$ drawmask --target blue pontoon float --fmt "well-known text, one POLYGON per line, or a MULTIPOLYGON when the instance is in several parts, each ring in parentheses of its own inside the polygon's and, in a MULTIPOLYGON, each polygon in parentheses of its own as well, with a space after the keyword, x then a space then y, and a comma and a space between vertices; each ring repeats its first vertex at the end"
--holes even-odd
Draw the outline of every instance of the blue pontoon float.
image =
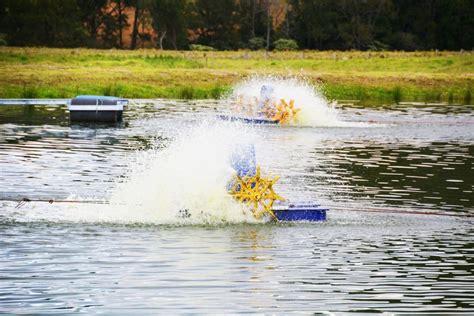
POLYGON ((293 204, 278 206, 274 206, 273 209, 274 212, 279 221, 322 221, 326 220, 326 213, 329 209, 324 208, 317 204, 297 203, 291 203, 293 204))
POLYGON ((94 122, 121 122, 123 114, 124 106, 128 105, 128 100, 121 98, 109 96, 83 95, 79 95, 71 100, 68 106, 71 121, 94 122))
POLYGON ((224 121, 235 122, 240 122, 250 124, 256 124, 273 125, 277 125, 280 123, 278 122, 279 121, 262 118, 258 118, 246 117, 227 115, 219 115, 218 118, 224 121))

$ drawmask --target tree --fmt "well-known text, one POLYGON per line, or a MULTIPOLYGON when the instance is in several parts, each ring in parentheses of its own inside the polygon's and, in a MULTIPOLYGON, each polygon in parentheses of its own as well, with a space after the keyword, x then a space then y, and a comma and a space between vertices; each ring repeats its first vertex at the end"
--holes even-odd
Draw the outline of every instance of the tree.
POLYGON ((310 1, 308 0, 292 0, 291 3, 294 13, 295 32, 294 34, 301 46, 309 48, 326 49, 368 49, 376 40, 382 43, 381 39, 389 26, 389 18, 392 7, 392 0, 341 0, 337 1, 325 0, 310 1))
POLYGON ((363 1, 353 0, 343 0, 336 2, 338 5, 338 11, 342 15, 344 23, 341 24, 341 36, 345 43, 345 48, 367 49, 371 43, 375 40, 376 25, 378 24, 380 18, 384 16, 389 9, 391 4, 391 0, 367 0, 363 1))
POLYGON ((103 24, 104 16, 106 15, 105 8, 108 0, 77 0, 78 5, 80 9, 81 20, 84 24, 85 29, 88 34, 88 40, 86 46, 90 46, 94 47, 98 46, 99 30, 103 24))
POLYGON ((472 0, 455 0, 449 1, 445 0, 443 1, 438 1, 434 19, 438 22, 436 24, 435 39, 437 48, 444 49, 455 50, 459 49, 472 50, 474 47, 474 32, 472 31, 474 28, 474 5, 472 0))
POLYGON ((185 43, 186 31, 185 18, 186 0, 155 0, 150 3, 150 11, 153 21, 153 27, 159 36, 159 43, 160 49, 163 49, 163 43, 166 37, 173 49, 178 49, 178 43, 185 43))
POLYGON ((114 8, 114 12, 116 17, 117 23, 117 28, 119 33, 118 36, 118 46, 123 49, 123 30, 124 28, 129 26, 128 21, 128 15, 125 13, 127 8, 131 6, 132 2, 131 0, 114 0, 111 2, 115 4, 114 8))
POLYGON ((218 49, 235 49, 239 47, 241 42, 238 30, 240 17, 235 0, 222 0, 218 1, 208 0, 197 0, 190 4, 189 18, 192 36, 196 39, 193 40, 199 44, 211 46, 218 49))
POLYGON ((0 0, 0 39, 7 41, 9 45, 33 46, 38 45, 64 47, 84 46, 89 47, 123 47, 123 30, 132 25, 131 46, 132 50, 151 38, 151 28, 156 32, 160 48, 185 49, 189 43, 211 46, 220 49, 236 49, 244 47, 254 38, 264 38, 267 50, 271 45, 271 38, 295 39, 299 47, 311 49, 358 49, 362 50, 381 49, 395 49, 410 50, 425 49, 472 50, 474 44, 474 0, 468 0, 246 0, 41 0, 0 0))
POLYGON ((71 47, 79 45, 84 42, 85 33, 81 25, 80 10, 75 0, 64 0, 59 3, 53 0, 39 0, 35 1, 21 0, 9 0, 4 4, 6 13, 3 19, 3 30, 7 35, 7 42, 12 45, 29 46, 33 46, 42 45, 60 47, 71 47))
POLYGON ((266 20, 266 50, 268 51, 270 48, 270 43, 271 25, 271 17, 270 13, 271 5, 271 0, 265 0, 265 4, 266 20))
POLYGON ((133 24, 132 36, 131 45, 130 49, 133 50, 136 48, 138 33, 139 32, 138 27, 138 22, 141 11, 142 0, 135 0, 134 3, 135 8, 133 24))
POLYGON ((340 43, 341 39, 338 26, 342 23, 341 18, 337 12, 335 2, 331 0, 308 1, 302 0, 292 0, 290 3, 293 9, 294 15, 293 28, 294 32, 293 35, 297 40, 300 47, 322 49, 341 49, 340 43))
POLYGON ((278 40, 274 42, 275 48, 275 50, 280 51, 293 51, 298 49, 298 45, 297 45, 296 41, 295 41, 291 39, 283 39, 283 38, 278 40))

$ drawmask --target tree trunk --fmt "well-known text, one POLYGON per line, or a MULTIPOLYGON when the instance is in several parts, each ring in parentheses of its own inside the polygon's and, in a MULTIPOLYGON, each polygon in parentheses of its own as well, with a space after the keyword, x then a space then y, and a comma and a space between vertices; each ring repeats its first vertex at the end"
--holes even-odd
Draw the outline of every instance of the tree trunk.
POLYGON ((138 33, 138 20, 140 12, 140 0, 137 0, 135 10, 135 16, 134 18, 132 36, 131 45, 130 49, 133 50, 136 48, 138 33))
POLYGON ((97 45, 97 26, 95 14, 90 20, 90 28, 89 33, 90 31, 90 36, 91 44, 92 42, 95 48, 97 45))
POLYGON ((172 43, 174 50, 177 50, 177 33, 175 28, 172 28, 172 43))
POLYGON ((252 36, 254 39, 255 35, 255 24, 256 8, 256 4, 257 0, 253 0, 253 4, 252 19, 252 36))
MULTIPOLYGON (((141 48, 145 48, 145 41, 141 36, 141 48)), ((145 25, 146 24, 142 23, 142 33, 140 34, 145 34, 145 25)))
POLYGON ((118 14, 120 23, 119 24, 119 47, 122 48, 123 48, 123 30, 122 13, 122 1, 119 1, 118 4, 118 14))
POLYGON ((166 36, 166 31, 167 33, 166 28, 161 35, 159 39, 159 42, 160 50, 163 50, 163 41, 166 36))
POLYGON ((267 9, 266 7, 267 15, 267 27, 266 44, 266 50, 269 51, 270 46, 270 42, 271 24, 270 7, 271 1, 269 0, 267 0, 267 9))

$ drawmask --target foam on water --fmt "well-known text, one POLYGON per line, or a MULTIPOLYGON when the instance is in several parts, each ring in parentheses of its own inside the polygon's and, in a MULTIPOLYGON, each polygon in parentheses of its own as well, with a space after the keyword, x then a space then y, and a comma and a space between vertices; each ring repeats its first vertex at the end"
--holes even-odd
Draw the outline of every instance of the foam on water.
MULTIPOLYGON (((203 123, 196 127, 183 130, 169 146, 161 150, 155 149, 138 152, 129 164, 129 171, 117 184, 106 204, 60 204, 46 205, 42 203, 31 203, 15 211, 15 219, 21 221, 33 221, 40 220, 64 222, 96 222, 182 225, 197 224, 250 223, 257 222, 250 211, 228 194, 227 185, 235 173, 230 164, 230 156, 240 145, 252 143, 256 137, 254 132, 250 131, 248 126, 217 121, 203 123)), ((69 200, 80 200, 80 197, 70 196, 69 200)))
POLYGON ((295 108, 302 109, 298 114, 298 120, 291 125, 300 126, 347 126, 349 123, 341 121, 333 103, 327 101, 317 89, 307 81, 295 78, 285 78, 274 76, 254 76, 236 85, 229 97, 230 102, 240 99, 242 96, 246 100, 250 100, 260 98, 260 93, 261 87, 265 85, 273 87, 272 97, 276 100, 284 99, 288 102, 294 100, 295 108))
POLYGON ((127 180, 118 186, 111 199, 111 204, 130 205, 123 211, 128 212, 132 207, 139 216, 140 222, 150 220, 157 223, 189 222, 194 223, 228 223, 251 222, 255 221, 251 213, 244 210, 227 192, 227 184, 235 172, 230 165, 230 155, 242 143, 251 143, 255 136, 244 126, 213 122, 205 122, 197 127, 183 133, 169 147, 162 151, 150 151, 142 153, 140 158, 141 162, 134 164, 131 172, 127 180))

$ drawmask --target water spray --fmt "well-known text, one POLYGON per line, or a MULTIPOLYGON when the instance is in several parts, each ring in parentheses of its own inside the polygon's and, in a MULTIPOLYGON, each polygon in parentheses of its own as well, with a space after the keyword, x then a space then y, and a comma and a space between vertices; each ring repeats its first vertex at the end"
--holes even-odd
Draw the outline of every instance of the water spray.
POLYGON ((327 101, 318 90, 308 82, 297 78, 284 78, 272 76, 254 76, 236 85, 232 92, 225 101, 230 105, 229 114, 220 116, 221 119, 232 121, 237 121, 254 124, 266 124, 288 126, 340 126, 342 122, 338 119, 338 113, 335 109, 333 104, 327 101))

